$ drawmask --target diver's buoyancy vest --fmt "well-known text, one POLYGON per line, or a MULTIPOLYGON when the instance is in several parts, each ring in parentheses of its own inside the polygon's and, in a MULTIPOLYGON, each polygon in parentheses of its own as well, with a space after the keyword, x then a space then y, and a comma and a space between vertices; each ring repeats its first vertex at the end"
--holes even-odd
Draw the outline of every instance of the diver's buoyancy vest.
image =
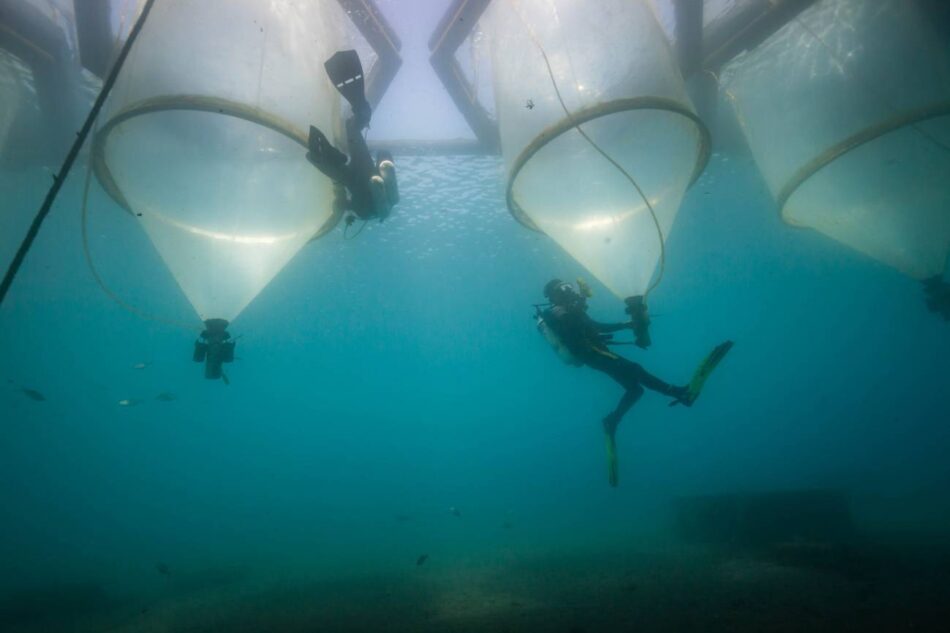
POLYGON ((372 194, 374 215, 381 220, 386 219, 399 199, 398 184, 396 178, 394 162, 388 160, 384 160, 379 163, 379 175, 375 175, 370 178, 370 189, 372 194))
POLYGON ((553 325, 555 319, 550 308, 545 310, 537 312, 536 317, 537 326, 538 330, 544 337, 561 360, 565 363, 574 366, 582 366, 583 362, 575 355, 571 351, 564 343, 553 325))

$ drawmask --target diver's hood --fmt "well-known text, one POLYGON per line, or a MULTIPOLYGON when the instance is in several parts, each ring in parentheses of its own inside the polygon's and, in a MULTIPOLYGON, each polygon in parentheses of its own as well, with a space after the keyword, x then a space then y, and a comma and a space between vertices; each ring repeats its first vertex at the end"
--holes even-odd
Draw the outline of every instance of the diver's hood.
POLYGON ((554 304, 561 306, 570 307, 580 305, 585 305, 585 299, 582 293, 575 289, 572 284, 557 279, 553 279, 545 285, 544 291, 545 297, 554 304))

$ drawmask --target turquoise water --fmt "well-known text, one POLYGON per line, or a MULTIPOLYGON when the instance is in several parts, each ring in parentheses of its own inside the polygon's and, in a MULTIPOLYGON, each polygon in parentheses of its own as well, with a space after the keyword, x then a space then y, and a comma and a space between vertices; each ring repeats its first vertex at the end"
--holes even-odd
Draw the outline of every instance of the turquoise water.
MULTIPOLYGON (((833 622, 852 581, 830 576, 774 576, 774 569, 696 554, 673 534, 670 502, 685 495, 802 489, 838 489, 848 494, 857 530, 863 535, 911 534, 911 543, 930 542, 950 526, 947 387, 950 366, 950 330, 924 307, 920 285, 817 234, 782 225, 763 183, 750 163, 717 155, 686 198, 669 241, 665 280, 652 297, 654 347, 622 351, 670 382, 684 382, 709 348, 728 337, 737 343, 694 408, 668 408, 666 399, 648 392, 619 428, 620 487, 608 487, 600 420, 621 396, 620 388, 599 373, 562 365, 536 331, 531 316, 547 279, 585 274, 554 243, 517 225, 504 208, 502 166, 496 158, 398 157, 403 201, 390 220, 344 242, 341 228, 305 248, 233 323, 238 359, 228 368, 231 384, 205 380, 190 356, 194 333, 130 314, 97 287, 83 259, 80 226, 81 166, 75 170, 0 313, 0 401, 4 430, 0 451, 0 590, 12 630, 529 630, 609 630, 605 616, 631 608, 648 628, 712 630, 717 597, 741 592, 752 613, 792 622, 753 588, 778 577, 783 587, 822 589, 826 622, 833 622), (23 387, 40 391, 46 401, 29 399, 23 387)), ((123 299, 162 319, 194 320, 190 307, 135 222, 94 193, 89 227, 91 253, 105 280, 123 299)), ((5 186, 19 195, 2 245, 5 262, 48 182, 42 174, 7 172, 5 186)), ((623 320, 622 304, 596 283, 590 313, 601 321, 623 320)))

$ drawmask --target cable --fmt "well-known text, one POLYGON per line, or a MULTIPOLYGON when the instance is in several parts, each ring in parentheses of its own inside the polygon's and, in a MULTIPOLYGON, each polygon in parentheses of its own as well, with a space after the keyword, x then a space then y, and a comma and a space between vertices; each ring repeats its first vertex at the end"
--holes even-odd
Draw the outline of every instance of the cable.
MULTIPOLYGON (((87 167, 83 188, 81 211, 81 235, 84 258, 90 273, 102 291, 113 301, 122 308, 141 318, 192 331, 201 331, 201 329, 183 322, 172 320, 167 320, 150 314, 123 300, 104 283, 93 261, 88 240, 88 201, 93 170, 91 163, 87 167)), ((120 19, 114 49, 118 49, 121 36, 124 29, 127 5, 120 13, 120 19)), ((99 131, 98 124, 95 132, 99 131)))
POLYGON ((91 165, 87 170, 85 178, 81 211, 81 232, 83 251, 88 268, 94 279, 104 293, 119 306, 140 318, 191 331, 201 332, 201 328, 179 321, 165 319, 146 312, 123 300, 108 287, 99 274, 92 259, 88 241, 87 219, 88 215, 88 198, 91 184, 92 168, 91 165))
POLYGON ((643 295, 644 301, 651 291, 657 287, 663 278, 665 271, 665 241, 656 212, 645 193, 630 173, 595 142, 587 134, 576 121, 563 98, 554 75, 553 70, 546 52, 533 30, 515 5, 515 0, 512 0, 512 7, 515 13, 527 30, 532 41, 537 47, 546 66, 548 74, 558 100, 566 116, 573 126, 584 139, 631 183, 645 203, 655 226, 660 247, 659 270, 654 280, 645 291, 643 295))
POLYGON ((364 220, 358 230, 352 236, 348 236, 348 231, 352 223, 346 225, 343 232, 343 239, 347 241, 354 239, 359 236, 366 227, 369 222, 364 220))
POLYGON ((120 71, 156 0, 146 0, 143 10, 119 54, 97 97, 59 171, 54 177, 53 183, 7 270, 0 287, 0 304, 1 306, 25 258, 37 236, 42 224, 48 215, 94 123, 118 77, 120 71))

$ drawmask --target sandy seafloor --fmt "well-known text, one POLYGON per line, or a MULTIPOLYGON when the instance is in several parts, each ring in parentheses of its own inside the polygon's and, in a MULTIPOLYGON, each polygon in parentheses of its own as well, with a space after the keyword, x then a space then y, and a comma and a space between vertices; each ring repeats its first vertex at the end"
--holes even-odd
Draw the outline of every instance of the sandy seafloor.
POLYGON ((644 541, 606 548, 518 555, 512 548, 501 548, 470 559, 407 561, 404 569, 376 573, 321 577, 299 570, 270 573, 239 567, 170 570, 146 597, 123 597, 121 587, 53 585, 5 605, 4 630, 10 633, 50 631, 89 632, 313 632, 414 631, 489 632, 544 631, 573 633, 617 631, 945 631, 950 617, 950 548, 945 545, 902 544, 890 538, 888 542, 865 542, 809 554, 808 545, 800 557, 644 541))

